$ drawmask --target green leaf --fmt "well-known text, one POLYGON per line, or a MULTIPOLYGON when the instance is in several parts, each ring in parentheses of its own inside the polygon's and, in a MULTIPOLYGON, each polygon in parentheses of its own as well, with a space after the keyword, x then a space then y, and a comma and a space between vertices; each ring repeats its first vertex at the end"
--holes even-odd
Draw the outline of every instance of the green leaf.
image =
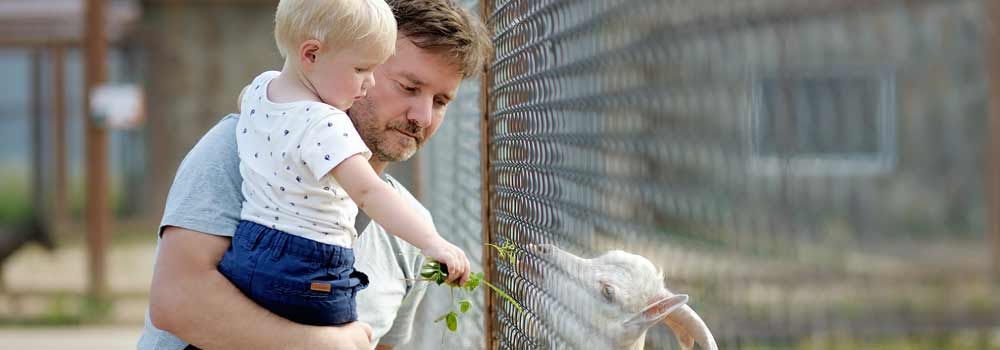
POLYGON ((471 307, 472 304, 471 301, 466 299, 467 300, 461 300, 459 303, 460 310, 462 313, 466 313, 471 307))
POLYGON ((430 260, 424 264, 421 268, 420 274, 423 279, 434 282, 438 285, 442 284, 446 281, 447 274, 444 270, 444 266, 436 261, 430 260))
POLYGON ((494 249, 497 253, 500 260, 504 260, 509 261, 512 265, 516 266, 516 255, 515 257, 516 245, 512 242, 508 241, 499 246, 494 244, 488 243, 484 244, 494 249))
POLYGON ((511 297, 509 295, 490 283, 485 281, 482 281, 485 285, 493 290, 499 295, 515 306, 518 311, 523 312, 522 307, 511 297))
POLYGON ((453 311, 449 312, 446 316, 446 321, 448 329, 453 332, 456 332, 458 327, 457 322, 457 314, 453 311))
POLYGON ((466 290, 470 292, 474 291, 479 285, 483 278, 483 272, 475 273, 470 274, 470 277, 463 287, 466 290))

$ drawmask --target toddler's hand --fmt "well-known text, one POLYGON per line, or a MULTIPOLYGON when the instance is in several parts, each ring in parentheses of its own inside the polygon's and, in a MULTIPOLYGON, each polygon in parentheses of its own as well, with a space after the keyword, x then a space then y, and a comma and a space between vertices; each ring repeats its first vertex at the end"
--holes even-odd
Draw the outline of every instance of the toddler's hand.
POLYGON ((443 239, 440 239, 423 250, 424 255, 442 264, 447 265, 448 273, 446 282, 453 285, 463 286, 468 280, 471 270, 471 265, 464 252, 458 247, 443 239))

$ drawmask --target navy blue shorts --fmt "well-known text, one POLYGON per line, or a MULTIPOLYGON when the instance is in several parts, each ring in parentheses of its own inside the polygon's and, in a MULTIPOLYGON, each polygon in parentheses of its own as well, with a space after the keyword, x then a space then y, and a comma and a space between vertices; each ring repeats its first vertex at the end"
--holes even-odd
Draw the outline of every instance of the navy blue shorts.
POLYGON ((322 326, 339 325, 357 320, 355 295, 368 285, 368 277, 363 273, 354 269, 353 249, 317 242, 245 220, 239 223, 231 245, 218 265, 218 270, 253 301, 274 313, 297 323, 322 326))

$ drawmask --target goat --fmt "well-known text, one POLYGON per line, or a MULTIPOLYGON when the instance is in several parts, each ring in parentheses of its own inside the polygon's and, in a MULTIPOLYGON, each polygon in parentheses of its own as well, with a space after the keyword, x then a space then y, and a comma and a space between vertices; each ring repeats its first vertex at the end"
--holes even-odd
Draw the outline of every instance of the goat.
MULTIPOLYGON (((697 343, 702 349, 713 350, 719 349, 711 332, 703 320, 690 306, 686 305, 687 295, 671 293, 664 285, 661 272, 647 258, 619 250, 611 251, 592 259, 584 259, 550 245, 529 245, 528 251, 547 262, 549 268, 539 272, 544 274, 551 270, 563 273, 569 278, 551 278, 555 276, 543 276, 542 289, 554 294, 560 304, 569 306, 585 313, 569 320, 553 320, 549 323, 562 325, 557 328, 570 334, 566 339, 579 348, 607 348, 625 350, 640 350, 644 348, 646 333, 651 326, 663 322, 671 329, 684 350, 692 350, 697 343), (607 344, 600 344, 595 330, 604 334, 607 344), (577 286, 567 284, 568 279, 577 282, 577 286)), ((548 315, 546 311, 542 316, 557 317, 548 315)))

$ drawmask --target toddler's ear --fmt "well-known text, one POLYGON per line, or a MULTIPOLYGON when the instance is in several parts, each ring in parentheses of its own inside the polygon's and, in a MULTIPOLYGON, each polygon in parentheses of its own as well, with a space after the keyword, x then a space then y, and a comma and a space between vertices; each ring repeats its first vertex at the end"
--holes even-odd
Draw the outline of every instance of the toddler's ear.
POLYGON ((319 40, 314 39, 310 39, 305 41, 300 45, 298 55, 299 62, 303 66, 299 68, 306 69, 306 70, 310 69, 310 65, 316 63, 317 59, 317 55, 321 52, 323 45, 319 40))

